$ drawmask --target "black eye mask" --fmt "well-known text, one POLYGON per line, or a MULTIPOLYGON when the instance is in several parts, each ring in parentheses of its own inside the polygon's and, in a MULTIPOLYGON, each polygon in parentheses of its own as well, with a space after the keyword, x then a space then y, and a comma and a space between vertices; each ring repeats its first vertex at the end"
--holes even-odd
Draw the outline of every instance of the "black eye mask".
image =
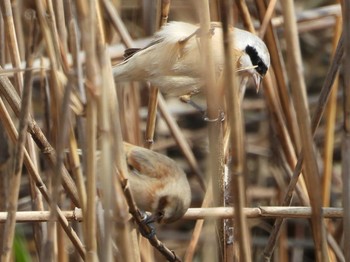
POLYGON ((247 45, 245 49, 246 52, 249 56, 253 65, 258 67, 255 68, 255 70, 262 76, 264 76, 266 73, 268 69, 266 65, 261 59, 258 54, 257 50, 254 47, 247 45))

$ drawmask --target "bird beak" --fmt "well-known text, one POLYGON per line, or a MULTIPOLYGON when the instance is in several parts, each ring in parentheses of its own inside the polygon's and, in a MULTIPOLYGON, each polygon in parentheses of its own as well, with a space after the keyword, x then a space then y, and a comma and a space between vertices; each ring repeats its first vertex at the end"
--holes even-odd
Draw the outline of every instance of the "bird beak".
POLYGON ((260 74, 256 73, 252 75, 254 76, 253 77, 256 87, 256 91, 258 94, 261 84, 262 80, 262 76, 260 74))

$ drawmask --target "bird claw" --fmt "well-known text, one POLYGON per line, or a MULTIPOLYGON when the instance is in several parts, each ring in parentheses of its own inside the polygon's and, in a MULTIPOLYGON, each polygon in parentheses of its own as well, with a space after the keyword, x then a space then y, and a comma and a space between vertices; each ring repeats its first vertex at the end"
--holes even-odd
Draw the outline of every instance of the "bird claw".
POLYGON ((148 239, 149 239, 153 238, 156 234, 156 232, 154 222, 155 222, 153 217, 150 213, 146 212, 142 212, 141 215, 142 215, 142 219, 141 221, 144 225, 148 227, 146 231, 142 226, 139 226, 139 231, 142 236, 148 239), (150 232, 147 232, 148 231, 150 232))
POLYGON ((225 114, 224 112, 220 110, 219 112, 219 116, 217 118, 211 119, 208 117, 206 112, 204 112, 203 116, 203 120, 207 122, 211 122, 211 123, 219 121, 222 122, 225 120, 225 114))

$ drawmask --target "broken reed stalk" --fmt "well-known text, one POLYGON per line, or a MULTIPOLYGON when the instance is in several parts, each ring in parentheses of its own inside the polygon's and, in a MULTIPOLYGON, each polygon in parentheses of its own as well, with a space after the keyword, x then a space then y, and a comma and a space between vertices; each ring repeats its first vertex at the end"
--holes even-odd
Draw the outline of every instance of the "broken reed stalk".
MULTIPOLYGON (((152 85, 149 85, 149 92, 148 111, 146 128, 145 135, 145 139, 144 144, 146 148, 151 148, 154 142, 154 136, 156 121, 157 113, 157 107, 158 103, 159 91, 157 87, 152 85)), ((157 24, 157 29, 161 28, 161 27, 167 23, 171 0, 162 0, 161 3, 161 14, 159 27, 157 24)), ((158 19, 155 20, 158 21, 158 19)))
MULTIPOLYGON (((149 85, 149 92, 148 111, 146 128, 145 135, 145 139, 144 144, 146 148, 151 148, 154 142, 154 135, 156 122, 157 112, 158 99, 159 95, 159 91, 157 87, 152 85, 149 85)), ((158 30, 160 28, 167 23, 171 0, 162 0, 161 3, 161 14, 160 23, 157 27, 158 30)), ((158 19, 155 20, 158 21, 158 19)))
POLYGON ((227 186, 227 192, 224 192, 225 202, 225 206, 233 205, 237 213, 236 214, 234 221, 230 220, 225 222, 224 229, 225 238, 224 239, 226 247, 226 253, 224 257, 225 261, 231 261, 234 257, 234 246, 238 244, 239 250, 239 260, 248 262, 252 260, 250 245, 251 245, 250 236, 245 216, 243 212, 243 208, 246 202, 244 177, 245 161, 244 134, 244 128, 241 104, 241 98, 240 89, 235 74, 231 74, 236 70, 233 56, 234 42, 234 35, 232 29, 233 24, 232 1, 227 0, 220 3, 220 8, 222 17, 223 41, 224 55, 225 59, 224 64, 224 80, 226 104, 227 104, 228 123, 230 127, 230 147, 231 153, 230 160, 228 164, 228 171, 225 178, 225 189, 227 186), (236 242, 232 241, 235 237, 233 231, 237 237, 236 242))
MULTIPOLYGON (((148 108, 147 121, 146 128, 144 145, 145 147, 150 149, 152 146, 154 142, 154 132, 156 127, 157 111, 159 92, 158 88, 155 86, 149 85, 148 88, 149 89, 148 108)), ((170 5, 171 0, 162 0, 161 3, 161 12, 160 23, 161 24, 157 25, 157 30, 158 29, 167 23, 170 5)), ((155 20, 158 21, 158 19, 155 20)))
MULTIPOLYGON (((344 242, 349 244, 350 238, 350 116, 350 74, 349 76, 350 68, 350 0, 344 0, 343 3, 343 20, 344 48, 345 56, 343 61, 345 82, 344 85, 344 118, 342 152, 342 167, 343 189, 343 205, 345 214, 343 222, 344 242)), ((345 244, 344 248, 345 258, 346 261, 350 261, 350 249, 345 246, 348 244, 345 244)))
MULTIPOLYGON (((14 240, 16 220, 16 214, 18 203, 19 193, 23 163, 24 151, 27 135, 27 129, 32 96, 32 71, 28 69, 25 73, 25 80, 22 94, 21 109, 19 119, 18 137, 14 153, 12 174, 10 180, 10 187, 7 206, 8 217, 5 225, 3 245, 1 257, 1 261, 9 262, 11 258, 13 242, 14 240)), ((26 54, 26 63, 27 69, 31 67, 33 63, 34 36, 36 32, 34 29, 35 23, 35 14, 32 15, 29 25, 30 36, 28 40, 28 48, 26 54)))

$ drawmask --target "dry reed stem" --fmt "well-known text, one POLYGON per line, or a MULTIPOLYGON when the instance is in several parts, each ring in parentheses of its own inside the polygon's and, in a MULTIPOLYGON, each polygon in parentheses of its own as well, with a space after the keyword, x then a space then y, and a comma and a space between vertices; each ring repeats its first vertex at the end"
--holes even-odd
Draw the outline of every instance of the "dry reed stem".
MULTIPOLYGON (((101 92, 98 103, 99 109, 99 127, 103 133, 100 140, 101 146, 101 168, 100 177, 102 182, 103 192, 102 202, 105 211, 113 210, 113 202, 114 195, 112 191, 115 187, 110 183, 113 181, 114 171, 112 168, 114 166, 113 151, 113 146, 114 142, 110 122, 111 117, 112 117, 109 103, 113 103, 110 98, 108 87, 113 86, 113 80, 111 66, 106 50, 101 50, 99 53, 102 76, 102 84, 101 92)), ((112 248, 112 218, 110 212, 104 212, 104 229, 101 250, 101 261, 113 261, 112 248)))
MULTIPOLYGON (((290 112, 291 112, 286 105, 283 108, 281 105, 280 99, 273 85, 272 79, 272 75, 271 71, 274 70, 274 66, 273 61, 281 61, 278 53, 273 53, 273 50, 277 50, 276 42, 271 28, 269 26, 267 34, 269 42, 267 42, 267 46, 270 47, 268 51, 272 50, 271 56, 272 64, 272 68, 270 68, 263 80, 265 93, 269 109, 272 114, 273 121, 272 121, 275 125, 276 130, 276 134, 279 139, 286 158, 288 163, 291 168, 296 164, 295 148, 293 146, 292 139, 286 125, 282 111, 282 109, 286 110, 284 114, 292 116, 290 112)), ((306 187, 303 179, 300 179, 297 188, 298 197, 307 201, 306 187)), ((249 26, 247 27, 253 29, 251 32, 255 34, 255 32, 251 18, 248 12, 241 13, 246 17, 244 19, 249 26)), ((264 16, 265 12, 264 13, 265 7, 261 1, 256 1, 257 5, 262 17, 264 16)), ((283 77, 279 80, 281 80, 281 84, 285 86, 285 97, 288 97, 287 90, 283 77)), ((290 129, 291 127, 293 131, 293 123, 296 121, 287 121, 287 125, 289 123, 290 129)), ((285 101, 289 101, 289 97, 288 99, 285 101)), ((277 70, 281 68, 279 67, 277 70)))
MULTIPOLYGON (((322 200, 323 206, 329 206, 330 204, 331 189, 332 175, 333 157, 334 145, 334 136, 336 120, 337 99, 337 95, 339 82, 339 75, 337 74, 333 84, 332 90, 329 99, 326 110, 326 116, 325 114, 326 122, 326 130, 324 146, 323 159, 324 164, 322 180, 322 200)), ((337 17, 337 22, 335 28, 335 32, 333 38, 332 49, 333 55, 334 55, 341 33, 341 28, 342 26, 340 17, 337 17)))
MULTIPOLYGON (((278 136, 282 135, 279 140, 282 141, 282 146, 289 162, 289 166, 293 166, 295 162, 294 150, 289 136, 284 125, 282 114, 280 112, 280 106, 278 102, 279 100, 276 95, 272 86, 271 71, 272 70, 270 67, 270 72, 266 75, 264 81, 265 89, 267 96, 268 104, 277 124, 277 134, 278 136)), ((275 68, 274 61, 278 62, 277 63, 277 79, 281 83, 277 85, 285 88, 281 89, 285 91, 281 94, 283 94, 285 99, 288 103, 283 103, 286 116, 293 116, 288 106, 289 102, 288 94, 284 79, 282 68, 283 68, 281 62, 284 61, 280 59, 280 54, 274 51, 276 50, 280 50, 276 45, 276 41, 271 27, 270 25, 267 37, 267 45, 270 46, 269 50, 272 50, 271 56, 273 69, 275 68)), ((303 202, 307 201, 307 196, 305 193, 306 191, 304 183, 301 183, 301 186, 297 185, 297 192, 300 198, 305 200, 303 202)), ((257 1, 261 17, 265 17, 265 6, 261 1, 257 1)), ((293 128, 295 121, 287 121, 287 124, 293 128)), ((247 17, 245 19, 246 23, 252 24, 250 19, 247 17)), ((244 15, 249 17, 249 13, 245 12, 244 15)), ((294 134, 295 134, 295 130, 292 130, 292 134, 294 134)), ((298 136, 294 135, 295 139, 295 141, 298 136)), ((250 25, 249 28, 253 28, 250 25)))
MULTIPOLYGON (((70 153, 68 157, 71 159, 72 167, 72 174, 75 179, 79 196, 80 204, 83 211, 86 211, 86 200, 87 202, 86 190, 80 159, 78 153, 78 143, 85 153, 86 148, 85 145, 85 125, 81 117, 78 115, 76 120, 77 124, 78 141, 76 140, 74 131, 74 127, 72 123, 70 124, 69 139, 69 151, 70 153)), ((70 73, 76 77, 77 93, 78 93, 82 103, 86 104, 86 96, 84 86, 84 82, 82 68, 82 64, 79 59, 80 55, 80 44, 79 40, 78 33, 77 21, 73 19, 68 19, 69 45, 71 53, 73 60, 72 69, 71 67, 72 72, 70 73)), ((83 157, 83 163, 85 158, 83 157)))
POLYGON ((190 166, 193 171, 198 182, 203 190, 205 192, 206 186, 204 180, 204 176, 194 155, 185 137, 181 131, 179 127, 167 108, 166 103, 162 95, 158 93, 158 104, 159 110, 164 120, 167 124, 172 135, 179 146, 182 152, 186 158, 190 166))
POLYGON ((259 34, 258 34, 260 38, 264 38, 267 28, 271 22, 272 17, 274 10, 276 6, 277 0, 271 0, 269 3, 268 8, 267 6, 266 12, 263 19, 261 23, 261 25, 259 29, 259 34))
MULTIPOLYGON (((260 207, 244 208, 243 211, 247 219, 263 219, 278 218, 301 219, 307 219, 311 218, 312 211, 311 207, 291 206, 258 206, 260 207)), ((235 209, 232 207, 216 207, 206 208, 200 207, 202 208, 189 208, 183 218, 186 220, 203 220, 206 218, 214 217, 222 219, 230 219, 235 217, 235 209)), ((50 219, 50 211, 18 211, 16 214, 16 222, 18 223, 37 222, 35 223, 45 222, 50 219)), ((84 220, 84 214, 81 208, 76 208, 73 210, 62 210, 61 213, 68 221, 76 221, 80 222, 84 220)), ((345 213, 343 208, 329 207, 323 207, 324 217, 326 219, 341 219, 344 217, 345 213)), ((0 223, 5 223, 8 213, 6 212, 0 212, 0 223)))
POLYGON ((25 54, 26 48, 24 36, 22 21, 21 22, 22 17, 20 11, 20 6, 18 1, 11 0, 11 4, 13 15, 13 19, 16 32, 17 41, 18 47, 19 52, 21 61, 25 60, 25 54))
MULTIPOLYGON (((76 122, 76 126, 78 137, 78 141, 76 140, 74 131, 74 127, 72 122, 70 126, 69 137, 69 141, 68 145, 70 154, 68 156, 71 161, 72 167, 72 174, 75 179, 79 196, 80 205, 84 213, 86 211, 87 199, 87 195, 84 177, 81 164, 86 167, 86 159, 84 154, 82 157, 82 164, 80 160, 78 153, 78 143, 84 152, 86 151, 85 128, 85 123, 81 117, 77 115, 76 122)), ((67 11, 65 15, 67 16, 67 24, 69 35, 69 45, 72 58, 72 65, 71 70, 73 71, 72 75, 76 76, 77 93, 78 93, 82 103, 85 104, 86 102, 86 95, 84 85, 83 67, 81 62, 80 41, 77 23, 76 19, 73 18, 70 7, 70 3, 67 3, 67 11)), ((86 240, 86 231, 87 230, 83 229, 83 234, 86 240)), ((60 31, 59 27, 57 31, 60 31)))
POLYGON ((289 67, 289 71, 288 71, 291 82, 292 96, 296 110, 297 118, 300 129, 300 136, 303 146, 303 151, 305 160, 304 165, 305 178, 311 203, 313 210, 312 224, 315 244, 315 256, 317 261, 328 261, 327 244, 324 224, 322 219, 321 198, 322 197, 320 187, 319 172, 316 160, 313 142, 309 112, 307 102, 305 81, 302 72, 302 61, 297 29, 296 26, 294 3, 289 0, 282 2, 282 8, 285 21, 285 34, 287 45, 287 51, 289 67))
MULTIPOLYGON (((118 212, 114 199, 115 199, 115 195, 113 191, 114 187, 111 182, 116 177, 113 168, 115 165, 115 161, 113 149, 115 140, 113 138, 113 131, 110 120, 114 117, 112 114, 117 99, 116 95, 111 96, 110 93, 111 93, 110 89, 113 88, 112 92, 115 94, 114 78, 113 80, 111 63, 106 48, 105 37, 98 37, 99 41, 97 43, 97 54, 99 58, 99 63, 101 71, 102 84, 100 90, 100 94, 98 97, 98 109, 99 123, 98 125, 103 134, 100 139, 101 151, 101 178, 103 190, 102 202, 104 209, 109 212, 104 212, 104 220, 101 245, 100 250, 100 259, 103 261, 113 261, 112 245, 113 243, 112 234, 113 224, 110 210, 114 210, 114 212, 118 212)), ((97 15, 99 27, 97 35, 102 35, 103 31, 102 28, 101 11, 97 1, 96 3, 97 15)), ((130 253, 124 253, 124 257, 130 255, 130 253)), ((129 252, 128 248, 127 250, 122 250, 122 252, 129 252)), ((128 243, 129 239, 123 239, 128 243)), ((128 229, 124 226, 124 230, 128 229)))
MULTIPOLYGON (((32 96, 32 71, 28 70, 25 75, 25 80, 22 94, 23 96, 21 103, 21 109, 19 119, 19 124, 18 137, 15 149, 13 161, 13 168, 10 183, 10 189, 8 199, 7 198, 8 205, 7 209, 8 215, 5 227, 3 239, 3 245, 1 257, 1 261, 10 261, 12 253, 12 248, 15 234, 16 216, 21 178, 23 162, 25 144, 27 136, 27 129, 32 96)), ((26 63, 27 67, 31 67, 34 59, 33 57, 34 41, 33 39, 36 32, 34 29, 35 18, 33 13, 29 25, 30 38, 28 40, 28 47, 26 57, 26 63)))
POLYGON ((146 127, 144 145, 145 148, 151 149, 154 142, 154 136, 156 124, 157 113, 158 97, 159 91, 157 87, 155 86, 150 85, 148 86, 149 90, 148 113, 147 116, 146 127))
MULTIPOLYGON (((339 40, 337 48, 333 59, 328 71, 320 93, 318 104, 316 109, 312 118, 311 125, 312 133, 314 134, 319 124, 329 97, 331 90, 343 56, 343 36, 339 40)), ((299 175, 302 169, 303 159, 303 153, 299 153, 298 161, 294 169, 292 177, 286 192, 284 198, 282 205, 290 205, 292 198, 294 189, 297 183, 299 175)), ((281 228, 284 221, 283 218, 276 220, 274 224, 273 229, 270 235, 269 241, 264 250, 264 256, 270 258, 275 247, 277 238, 281 228)), ((305 201, 303 204, 306 205, 305 201)))
MULTIPOLYGON (((20 68, 21 62, 20 54, 17 39, 15 27, 13 17, 11 4, 10 0, 2 0, 4 1, 0 1, 0 5, 3 18, 5 27, 6 36, 6 45, 8 48, 12 62, 14 68, 20 68)), ((15 87, 19 95, 20 93, 21 95, 23 84, 23 77, 22 72, 17 72, 15 75, 15 87)))
POLYGON ((350 73, 349 75, 350 69, 350 0, 343 0, 343 21, 344 43, 344 49, 345 55, 343 64, 345 73, 344 94, 345 95, 344 102, 344 127, 342 146, 342 167, 343 189, 343 205, 345 214, 343 222, 344 242, 344 252, 346 261, 350 261, 350 249, 346 246, 350 241, 350 73))
MULTIPOLYGON (((196 223, 187 249, 184 258, 184 262, 189 262, 193 261, 193 259, 198 243, 200 235, 201 235, 204 223, 204 220, 198 220, 196 217, 196 223)), ((206 191, 202 204, 200 209, 203 210, 203 208, 207 208, 211 204, 213 196, 212 195, 212 191, 209 187, 206 191)), ((183 218, 185 218, 188 213, 189 211, 190 213, 191 207, 186 213, 183 218)), ((212 182, 207 183, 210 185, 211 183, 212 182)))
POLYGON ((244 136, 244 131, 241 104, 241 97, 240 90, 237 79, 231 72, 235 72, 236 69, 233 62, 234 35, 230 28, 233 24, 232 1, 221 1, 220 7, 222 18, 223 35, 224 55, 225 59, 224 68, 224 77, 225 95, 227 107, 228 121, 230 128, 230 145, 231 155, 228 170, 225 179, 225 189, 227 186, 227 192, 224 192, 225 200, 225 205, 230 205, 233 197, 233 205, 236 211, 236 215, 234 221, 230 220, 225 222, 224 228, 225 234, 226 253, 224 257, 225 261, 231 261, 234 256, 234 244, 238 244, 239 250, 239 260, 248 262, 252 259, 250 247, 250 237, 245 216, 243 210, 246 200, 244 179, 245 159, 244 136), (231 239, 235 239, 233 232, 237 235, 236 243, 231 239))
POLYGON ((5 29, 4 21, 3 17, 2 12, 0 12, 0 65, 3 66, 5 65, 6 53, 6 49, 5 34, 6 36, 5 29))
MULTIPOLYGON (((54 149, 50 144, 40 128, 32 116, 30 116, 28 128, 28 132, 29 132, 39 148, 43 154, 47 159, 52 168, 54 168, 56 164, 56 153, 54 149)), ((11 108, 14 112, 16 116, 19 116, 20 106, 20 99, 18 95, 13 86, 7 77, 0 76, 0 93, 6 100, 9 104, 11 108)), ((71 198, 72 202, 78 207, 80 207, 79 202, 78 194, 76 189, 75 184, 65 167, 62 167, 62 173, 63 185, 67 192, 71 198)))
POLYGON ((76 2, 81 28, 83 48, 87 57, 86 64, 87 97, 86 118, 86 126, 87 130, 86 137, 86 154, 87 160, 86 164, 87 194, 86 216, 86 223, 84 227, 86 239, 86 247, 87 261, 98 261, 96 235, 97 235, 96 212, 96 155, 97 143, 96 139, 97 131, 97 95, 101 86, 100 72, 96 52, 96 5, 94 0, 86 2, 81 0, 76 2))
MULTIPOLYGON (((46 248, 48 248, 47 253, 50 257, 53 253, 55 240, 57 241, 58 257, 62 256, 62 250, 64 250, 64 240, 60 239, 61 241, 56 240, 58 235, 60 231, 58 227, 55 227, 55 223, 57 215, 55 207, 60 202, 60 198, 59 185, 61 185, 62 178, 61 177, 61 170, 64 165, 65 153, 64 151, 66 147, 68 138, 68 134, 70 129, 70 116, 71 110, 70 106, 72 89, 73 87, 70 80, 61 88, 64 88, 62 100, 57 102, 59 116, 57 120, 60 127, 60 132, 57 133, 56 138, 56 165, 54 169, 54 175, 51 181, 52 185, 51 202, 51 220, 48 224, 48 238, 46 248), (62 101, 62 105, 58 103, 62 101)), ((55 33, 56 39, 56 48, 59 42, 57 32, 52 29, 56 28, 55 17, 53 11, 52 2, 48 1, 49 12, 52 17, 51 32, 55 33)))
MULTIPOLYGON (((68 43, 67 38, 68 40, 67 28, 65 22, 65 12, 63 0, 56 0, 54 1, 53 2, 53 9, 55 13, 55 16, 57 28, 57 33, 63 48, 66 52, 68 45, 68 43)), ((64 4, 68 5, 69 3, 68 1, 64 1, 67 2, 64 4)))
MULTIPOLYGON (((272 115, 273 122, 276 129, 276 134, 280 141, 286 159, 290 167, 293 168, 296 162, 295 149, 295 144, 293 148, 292 138, 290 134, 295 132, 289 130, 295 129, 294 121, 292 121, 292 112, 287 105, 289 104, 288 94, 284 79, 281 62, 282 60, 279 53, 274 52, 274 50, 280 50, 277 47, 275 38, 271 26, 269 26, 267 34, 267 45, 272 53, 270 53, 272 62, 272 68, 270 68, 263 80, 265 93, 266 94, 267 104, 272 115), (281 73, 280 83, 276 86, 284 85, 284 92, 285 101, 283 102, 278 95, 273 85, 272 76, 274 75, 270 72, 275 69, 273 61, 277 61, 277 72, 281 73), (284 115, 290 116, 289 121, 285 122, 282 110, 284 110, 284 115), (287 128, 289 122, 289 129, 287 128)), ((302 176, 297 185, 296 190, 299 198, 304 202, 308 202, 307 190, 302 176)), ((265 7, 261 1, 256 1, 261 17, 265 16, 265 7)), ((252 24, 250 16, 244 19, 251 24, 252 24)), ((295 140, 298 138, 294 134, 295 140)), ((249 13, 245 14, 249 16, 249 13)), ((251 32, 255 34, 255 31, 251 32)))
MULTIPOLYGON (((28 150, 24 150, 24 163, 31 177, 49 205, 51 202, 51 198, 45 185, 42 180, 27 151, 28 150)), ((56 206, 57 211, 58 215, 58 219, 60 223, 64 229, 67 235, 71 240, 73 244, 76 248, 83 259, 85 256, 85 250, 77 235, 73 229, 70 226, 67 220, 63 215, 62 212, 58 206, 56 206)), ((2 122, 6 128, 6 132, 7 131, 13 143, 16 143, 18 135, 15 127, 6 109, 2 99, 0 97, 0 115, 2 122)))
MULTIPOLYGON (((117 112, 117 116, 115 130, 115 138, 117 138, 117 158, 116 162, 119 172, 122 188, 123 186, 125 196, 129 207, 129 211, 134 217, 135 221, 142 230, 148 234, 152 232, 149 226, 143 223, 143 219, 140 212, 136 206, 134 201, 128 184, 127 177, 127 168, 126 164, 124 151, 122 147, 122 136, 120 122, 119 118, 119 114, 117 112)), ((157 237, 153 235, 149 240, 152 246, 158 249, 168 260, 173 261, 180 261, 180 260, 175 253, 171 251, 159 241, 157 237)), ((127 31, 122 28, 126 28, 123 26, 119 16, 117 15, 118 20, 114 19, 114 23, 119 32, 123 32, 123 39, 132 39, 128 35, 127 31)), ((104 1, 106 7, 109 9, 110 14, 117 14, 117 12, 112 12, 113 8, 108 4, 108 0, 104 1)), ((115 111, 119 112, 117 103, 115 103, 115 111)), ((130 260, 132 258, 129 256, 130 260)))
MULTIPOLYGON (((282 55, 281 49, 275 35, 275 33, 271 23, 269 23, 265 36, 265 41, 269 49, 270 54, 271 58, 271 63, 274 75, 271 72, 269 73, 275 77, 277 84, 275 88, 277 90, 281 108, 283 113, 283 119, 285 119, 285 124, 289 133, 290 138, 294 146, 295 152, 300 151, 300 139, 298 135, 298 128, 296 118, 292 101, 291 101, 286 82, 286 71, 284 61, 282 55)), ((266 8, 264 2, 260 0, 255 0, 259 12, 260 20, 263 20, 266 15, 266 8)), ((295 166, 293 164, 291 167, 295 166)))
MULTIPOLYGON (((150 149, 154 142, 153 139, 155 129, 156 117, 157 100, 158 94, 158 90, 154 87, 150 87, 149 102, 148 108, 149 108, 147 119, 144 146, 150 149)), ((133 40, 132 39, 118 13, 115 9, 112 3, 108 0, 104 0, 103 2, 115 29, 117 30, 120 36, 122 41, 128 49, 134 46, 133 40)))
MULTIPOLYGON (((257 218, 277 218, 281 217, 286 218, 311 218, 312 210, 310 207, 276 206, 258 206, 260 207, 248 208, 243 208, 243 211, 246 217, 250 219, 257 218)), ((190 208, 185 215, 183 219, 204 219, 210 217, 225 219, 230 218, 235 218, 237 215, 235 208, 229 207, 215 207, 211 208, 190 208)), ((322 208, 324 214, 324 218, 341 218, 345 215, 343 208, 322 208)))
POLYGON ((43 2, 39 0, 35 0, 35 3, 37 11, 37 15, 43 37, 45 44, 45 49, 49 58, 51 68, 50 75, 51 76, 50 81, 49 89, 50 103, 49 102, 52 125, 52 128, 50 128, 50 139, 53 143, 57 143, 57 133, 59 129, 55 128, 60 126, 59 120, 60 106, 62 101, 63 93, 63 87, 65 79, 62 78, 62 66, 60 58, 60 51, 59 44, 53 11, 51 1, 47 2, 45 7, 43 2), (49 16, 45 15, 49 12, 49 16))
POLYGON ((250 32, 255 33, 255 29, 251 20, 249 9, 248 9, 246 1, 242 0, 236 0, 237 5, 243 20, 244 27, 250 32))
MULTIPOLYGON (((145 135, 145 139, 144 146, 147 148, 151 148, 154 142, 154 136, 156 121, 156 117, 158 101, 158 95, 159 91, 157 87, 155 86, 150 85, 149 88, 150 93, 149 91, 148 111, 146 128, 145 135)), ((166 24, 167 22, 170 6, 171 1, 169 0, 162 0, 161 3, 161 14, 160 21, 159 28, 166 24)))
MULTIPOLYGON (((212 47, 210 36, 210 17, 208 1, 203 0, 196 3, 200 20, 200 26, 202 34, 200 35, 201 53, 201 65, 203 77, 205 83, 206 93, 208 124, 209 152, 208 158, 209 174, 212 182, 213 198, 213 206, 219 206, 223 204, 223 176, 224 172, 223 139, 223 129, 221 119, 221 113, 224 109, 219 105, 223 105, 222 98, 219 94, 218 86, 215 80, 215 76, 212 47)), ((214 241, 207 244, 211 245, 214 244, 213 248, 203 250, 205 259, 209 261, 223 260, 223 256, 226 252, 224 243, 220 243, 225 234, 222 221, 217 220, 215 221, 208 221, 209 223, 207 232, 211 233, 212 222, 215 222, 216 230, 217 235, 215 237, 211 235, 207 241, 214 241)))
MULTIPOLYGON (((203 189, 205 189, 205 184, 203 180, 203 176, 195 157, 191 149, 176 122, 171 116, 168 110, 167 110, 165 101, 163 97, 159 92, 158 97, 157 103, 160 111, 170 130, 173 136, 187 160, 191 168, 195 174, 198 181, 203 189)), ((128 47, 134 46, 133 42, 121 19, 119 15, 111 4, 109 0, 104 0, 105 6, 109 14, 113 24, 116 29, 119 33, 124 44, 128 47)), ((149 128, 146 132, 146 138, 145 145, 146 147, 150 146, 153 142, 152 128, 149 128)), ((151 110, 149 106, 148 121, 155 121, 156 115, 151 118, 150 114, 157 114, 152 105, 151 110)), ((150 96, 155 95, 156 92, 151 87, 151 91, 150 96)), ((153 103, 156 101, 151 99, 149 103, 153 103)), ((152 127, 153 124, 147 124, 147 126, 152 127)))
MULTIPOLYGON (((319 23, 324 25, 323 20, 328 20, 327 18, 341 15, 341 8, 339 4, 332 4, 334 5, 330 5, 319 7, 314 8, 310 10, 303 10, 297 13, 296 14, 296 18, 298 22, 298 29, 300 29, 303 22, 314 21, 318 24, 319 23)), ((271 22, 274 27, 279 27, 283 25, 284 21, 283 16, 277 16, 279 17, 274 17, 271 22)), ((306 28, 310 28, 307 30, 314 30, 309 27, 306 28)), ((331 24, 327 26, 332 26, 331 24)))

